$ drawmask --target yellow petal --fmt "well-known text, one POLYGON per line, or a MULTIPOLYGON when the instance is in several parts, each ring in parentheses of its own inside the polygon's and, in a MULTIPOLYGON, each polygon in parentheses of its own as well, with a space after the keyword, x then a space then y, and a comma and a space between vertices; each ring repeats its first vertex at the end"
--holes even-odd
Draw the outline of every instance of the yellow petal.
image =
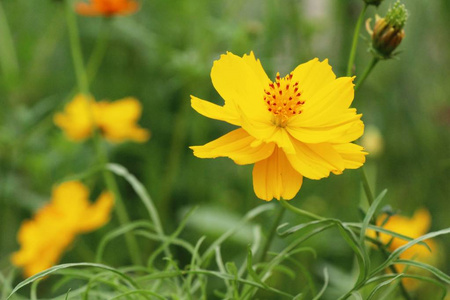
POLYGON ((362 134, 363 130, 363 126, 356 127, 355 122, 362 124, 360 120, 353 121, 333 126, 325 127, 309 127, 311 128, 303 127, 286 127, 286 129, 290 135, 299 141, 306 143, 321 143, 342 140, 344 141, 349 140, 349 136, 354 137, 355 135, 362 134), (358 128, 358 131, 353 130, 358 128))
POLYGON ((302 94, 306 100, 310 98, 318 91, 324 86, 325 86, 334 80, 336 77, 331 68, 329 64, 327 59, 321 62, 316 58, 296 67, 292 73, 293 75, 292 82, 299 82, 299 87, 302 94))
POLYGON ((229 106, 235 108, 239 107, 244 114, 250 119, 257 120, 266 120, 271 118, 271 114, 267 109, 263 99, 265 86, 262 82, 267 78, 262 78, 261 72, 254 72, 256 60, 254 64, 249 64, 251 57, 244 59, 228 52, 226 55, 221 55, 220 59, 214 62, 211 72, 211 78, 214 86, 217 91, 225 101, 225 106, 229 106))
POLYGON ((255 73, 261 84, 263 86, 267 85, 270 80, 262 66, 260 60, 255 58, 253 51, 251 51, 249 55, 245 54, 244 53, 243 59, 247 64, 253 71, 255 73))
POLYGON ((95 117, 98 127, 101 129, 102 133, 109 141, 117 143, 129 139, 138 142, 146 142, 150 136, 150 134, 148 130, 139 127, 136 123, 140 117, 142 110, 141 104, 137 99, 130 97, 122 99, 112 102, 103 101, 96 103, 95 110, 95 117))
POLYGON ((295 155, 287 155, 288 159, 296 171, 308 178, 313 179, 320 179, 329 176, 330 172, 334 171, 337 172, 341 172, 345 169, 344 160, 334 148, 329 143, 313 144, 307 144, 294 140, 293 143, 295 150, 295 155))
POLYGON ((235 161, 238 164, 250 164, 265 159, 273 153, 276 144, 270 143, 253 143, 257 140, 251 136, 244 130, 240 128, 233 131, 213 141, 202 146, 193 146, 189 148, 194 149, 194 155, 200 158, 205 158, 228 157, 235 161), (254 146, 252 148, 252 142, 254 146))
POLYGON ((223 106, 220 106, 193 96, 191 96, 191 105, 193 109, 194 109, 199 113, 209 118, 224 121, 234 125, 240 126, 240 119, 235 109, 234 110, 229 107, 229 104, 227 107, 223 106))
POLYGON ((350 143, 346 143, 342 144, 336 144, 332 146, 339 154, 343 158, 344 162, 344 167, 347 169, 356 169, 362 166, 365 162, 365 155, 367 155, 367 152, 364 152, 364 148, 358 145, 350 143))
POLYGON ((92 108, 93 98, 86 96, 82 94, 79 94, 74 97, 72 101, 67 104, 64 109, 64 112, 55 114, 53 120, 55 124, 63 130, 68 138, 75 141, 80 141, 90 136, 92 133, 94 126, 93 115, 92 108))
POLYGON ((295 123, 299 126, 305 124, 309 124, 310 126, 327 124, 329 119, 333 120, 346 112, 353 101, 354 95, 354 89, 353 78, 347 77, 341 77, 330 82, 326 85, 318 88, 317 92, 311 97, 303 96, 305 103, 302 107, 302 114, 298 117, 296 117, 295 123))
POLYGON ((108 222, 110 218, 110 214, 112 207, 114 203, 114 197, 112 193, 108 192, 103 192, 99 197, 96 202, 88 207, 85 211, 82 219, 79 220, 78 226, 78 230, 81 232, 91 231, 96 229, 102 226, 108 222))
POLYGON ((258 198, 269 201, 275 198, 279 200, 281 199, 290 200, 297 194, 301 187, 303 178, 298 172, 294 170, 283 151, 276 147, 273 154, 267 159, 255 163, 253 170, 253 185, 255 193, 258 198))

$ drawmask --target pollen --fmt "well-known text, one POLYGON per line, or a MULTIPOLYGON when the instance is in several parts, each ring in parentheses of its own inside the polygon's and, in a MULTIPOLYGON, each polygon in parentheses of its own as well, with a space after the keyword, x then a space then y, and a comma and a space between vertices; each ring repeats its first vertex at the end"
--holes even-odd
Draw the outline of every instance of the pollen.
POLYGON ((292 82, 293 74, 291 73, 283 78, 281 78, 279 73, 277 73, 275 82, 269 82, 268 86, 264 91, 264 102, 266 103, 268 111, 274 115, 273 122, 278 126, 285 127, 289 118, 293 116, 300 115, 302 112, 302 107, 305 102, 302 98, 302 92, 299 86, 299 82, 292 82))

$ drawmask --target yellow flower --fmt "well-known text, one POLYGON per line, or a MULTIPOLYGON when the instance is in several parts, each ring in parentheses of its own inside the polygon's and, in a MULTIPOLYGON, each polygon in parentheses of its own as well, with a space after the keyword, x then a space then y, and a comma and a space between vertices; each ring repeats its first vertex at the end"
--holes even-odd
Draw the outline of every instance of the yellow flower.
POLYGON ((92 103, 94 103, 94 99, 90 97, 80 94, 79 94, 74 97, 72 101, 65 106, 65 113, 58 113, 54 116, 54 120, 55 124, 65 131, 66 135, 71 139, 75 141, 81 141, 92 135, 94 124, 90 111, 92 108, 92 103))
POLYGON ((346 168, 353 169, 360 167, 365 161, 365 153, 362 147, 351 143, 363 134, 364 126, 355 109, 349 108, 353 100, 354 92, 353 78, 347 77, 336 78, 327 60, 319 62, 317 58, 300 65, 293 72, 282 78, 278 73, 274 82, 269 79, 260 63, 252 53, 239 57, 229 52, 213 63, 211 78, 215 88, 225 101, 224 107, 191 96, 191 105, 198 112, 207 117, 223 121, 241 127, 205 145, 191 147, 197 157, 204 158, 229 157, 237 164, 255 164, 253 170, 253 185, 256 195, 261 199, 269 201, 273 198, 291 200, 298 192, 302 184, 303 176, 312 179, 319 179, 329 176, 330 172, 340 175, 346 168))
POLYGON ((97 103, 94 112, 96 122, 98 127, 101 131, 105 138, 112 142, 122 142, 123 140, 130 139, 137 142, 144 142, 148 140, 150 135, 148 130, 138 127, 136 124, 141 114, 142 109, 138 100, 129 97, 113 102, 102 101, 97 103))
POLYGON ((95 128, 99 128, 103 136, 111 142, 116 143, 122 142, 126 140, 132 140, 138 142, 144 142, 148 140, 150 136, 150 132, 146 129, 141 128, 136 124, 141 115, 142 109, 141 105, 137 99, 129 97, 112 102, 103 101, 97 102, 91 97, 80 94, 75 96, 73 100, 65 106, 65 112, 57 113, 54 117, 54 121, 56 125, 63 129, 69 139, 76 141, 81 141, 91 136, 95 128))
POLYGON ((114 200, 113 195, 109 192, 103 192, 94 204, 90 204, 88 199, 89 193, 88 189, 81 183, 76 181, 70 181, 61 184, 53 189, 51 202, 42 208, 34 215, 33 219, 24 221, 21 226, 18 233, 18 241, 21 246, 20 250, 14 253, 11 258, 14 265, 24 268, 24 276, 29 277, 54 265, 59 261, 62 254, 72 242, 77 234, 92 231, 102 226, 108 222, 110 213, 114 200))
MULTIPOLYGON (((386 219, 387 215, 382 215, 377 218, 377 225, 389 230, 409 237, 415 239, 427 233, 431 224, 431 217, 429 212, 426 209, 422 208, 415 211, 414 215, 410 218, 399 215, 395 215, 388 218, 387 222, 383 226, 383 223, 386 219)), ((400 255, 400 259, 415 260, 428 263, 432 263, 436 261, 437 257, 435 256, 437 248, 436 243, 432 240, 427 240, 425 241, 432 251, 430 252, 424 245, 417 244, 409 248, 400 255)), ((388 234, 380 233, 379 237, 382 243, 390 245, 387 247, 391 252, 404 245, 410 242, 402 239, 395 238, 388 234)), ((408 270, 405 270, 405 265, 397 264, 396 267, 399 272, 416 273, 420 273, 420 269, 412 267, 408 267, 408 270)), ((417 280, 409 279, 403 279, 403 282, 406 288, 413 289, 417 287, 417 280)), ((373 231, 369 231, 370 236, 375 237, 375 233, 373 231)))

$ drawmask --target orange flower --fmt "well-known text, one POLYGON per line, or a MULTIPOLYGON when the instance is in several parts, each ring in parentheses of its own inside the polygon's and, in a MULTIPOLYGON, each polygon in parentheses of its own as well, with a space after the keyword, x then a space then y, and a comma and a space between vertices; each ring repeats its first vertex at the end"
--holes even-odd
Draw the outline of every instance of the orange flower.
POLYGON ((76 13, 86 16, 104 16, 108 17, 116 15, 125 15, 130 14, 136 12, 139 8, 138 2, 134 0, 89 0, 89 3, 79 2, 76 6, 76 13))

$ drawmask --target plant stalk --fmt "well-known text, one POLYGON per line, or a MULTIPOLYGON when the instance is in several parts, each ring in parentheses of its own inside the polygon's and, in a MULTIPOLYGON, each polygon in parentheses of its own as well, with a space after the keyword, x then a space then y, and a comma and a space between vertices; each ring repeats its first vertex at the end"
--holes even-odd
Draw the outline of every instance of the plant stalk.
POLYGON ((368 3, 365 3, 363 8, 358 18, 353 36, 352 44, 349 58, 348 62, 346 75, 348 76, 352 76, 353 72, 352 71, 355 58, 359 35, 360 29, 363 22, 364 16, 366 11, 368 7, 368 3))
MULTIPOLYGON (((89 80, 84 65, 80 42, 78 29, 76 21, 76 17, 72 10, 71 2, 67 1, 65 6, 67 23, 71 50, 74 67, 79 91, 85 95, 89 95, 89 80)), ((105 183, 108 189, 114 194, 115 202, 115 211, 118 217, 119 223, 122 225, 128 224, 130 221, 128 216, 115 179, 112 173, 106 170, 102 172, 105 183)), ((136 238, 129 232, 124 235, 130 256, 134 264, 138 265, 142 265, 141 253, 136 238)), ((93 139, 99 162, 105 166, 108 162, 108 158, 104 148, 102 145, 102 140, 98 130, 94 127, 93 134, 93 139)), ((91 107, 88 108, 91 113, 91 118, 93 118, 91 107)))

